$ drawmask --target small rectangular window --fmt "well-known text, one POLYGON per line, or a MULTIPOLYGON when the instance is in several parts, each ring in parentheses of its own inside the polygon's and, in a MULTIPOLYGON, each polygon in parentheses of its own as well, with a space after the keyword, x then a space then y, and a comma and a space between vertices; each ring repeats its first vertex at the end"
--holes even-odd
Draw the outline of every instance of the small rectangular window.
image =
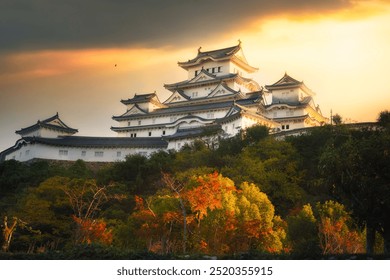
POLYGON ((121 151, 117 151, 117 157, 121 157, 121 151))
POLYGON ((102 151, 95 151, 95 157, 103 157, 104 156, 104 152, 102 151))
POLYGON ((86 156, 86 151, 81 151, 81 156, 84 157, 86 156))
POLYGON ((285 125, 282 125, 282 129, 284 130, 285 129, 285 125))
POLYGON ((141 120, 139 120, 138 123, 138 125, 141 125, 141 120))
POLYGON ((68 154, 68 150, 59 150, 59 155, 62 156, 67 156, 68 154))
POLYGON ((164 129, 162 133, 164 136, 166 133, 166 131, 164 129))
POLYGON ((289 125, 286 125, 286 129, 289 129, 289 125))
POLYGON ((148 132, 148 136, 151 136, 152 134, 152 132, 148 132))

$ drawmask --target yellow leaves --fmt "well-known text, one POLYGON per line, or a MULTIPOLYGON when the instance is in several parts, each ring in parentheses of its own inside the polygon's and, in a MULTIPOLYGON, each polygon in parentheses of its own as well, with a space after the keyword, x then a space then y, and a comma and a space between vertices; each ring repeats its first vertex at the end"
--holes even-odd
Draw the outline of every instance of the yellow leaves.
POLYGON ((185 217, 178 201, 178 194, 173 192, 168 195, 156 195, 149 197, 145 202, 141 197, 136 197, 136 210, 132 216, 137 222, 139 228, 138 233, 150 250, 158 253, 167 248, 179 248, 183 241, 183 217, 185 220, 188 234, 188 238, 185 242, 196 253, 225 254, 250 250, 252 248, 256 248, 262 251, 279 252, 287 248, 284 245, 286 237, 285 224, 281 218, 274 216, 274 208, 267 196, 255 184, 243 183, 238 191, 233 181, 215 172, 195 178, 189 185, 180 192, 186 212, 185 217), (156 216, 151 215, 151 210, 156 216))

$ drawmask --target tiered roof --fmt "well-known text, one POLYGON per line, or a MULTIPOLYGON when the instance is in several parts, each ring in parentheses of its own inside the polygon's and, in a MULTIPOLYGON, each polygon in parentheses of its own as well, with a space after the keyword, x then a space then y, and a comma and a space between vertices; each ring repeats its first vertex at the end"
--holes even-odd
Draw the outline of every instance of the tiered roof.
POLYGON ((62 132, 69 134, 73 134, 78 132, 78 130, 70 127, 65 124, 59 117, 58 113, 55 114, 55 115, 42 121, 38 120, 36 124, 30 126, 16 131, 17 134, 24 135, 28 133, 30 133, 37 130, 41 128, 45 128, 62 132))
POLYGON ((125 100, 121 100, 121 104, 122 103, 126 105, 132 104, 149 103, 149 102, 153 103, 157 105, 161 105, 162 107, 162 104, 158 98, 157 94, 155 92, 153 93, 146 93, 140 94, 136 93, 133 98, 130 98, 125 100))
POLYGON ((239 44, 235 46, 221 49, 203 52, 201 50, 201 46, 198 50, 198 53, 196 57, 185 62, 178 62, 178 65, 184 69, 187 69, 191 67, 199 65, 209 60, 214 61, 218 61, 231 60, 239 65, 249 72, 253 72, 258 70, 258 69, 249 65, 244 55, 243 54, 241 46, 241 41, 239 44))
MULTIPOLYGON (((166 115, 169 114, 179 114, 197 112, 220 109, 227 109, 231 107, 234 101, 233 100, 227 100, 229 101, 211 102, 209 103, 193 104, 186 106, 182 106, 162 108, 148 113, 148 116, 153 116, 153 117, 166 115)), ((251 95, 244 99, 240 99, 235 101, 237 103, 243 105, 251 105, 255 104, 256 100, 258 99, 258 95, 251 95)), ((125 120, 129 120, 134 117, 138 117, 142 114, 136 115, 126 115, 126 113, 120 116, 113 116, 113 119, 118 121, 125 120)))
POLYGON ((308 94, 313 96, 316 94, 308 88, 304 83, 303 81, 299 81, 293 78, 286 73, 285 73, 283 77, 272 85, 266 85, 265 88, 272 91, 273 90, 291 88, 295 88, 299 87, 303 90, 308 94))
POLYGON ((230 80, 233 80, 240 75, 236 74, 238 73, 232 73, 225 75, 221 76, 217 76, 209 73, 203 69, 197 76, 190 80, 186 80, 171 84, 164 84, 164 86, 167 90, 174 91, 181 89, 189 88, 194 87, 200 87, 209 84, 214 84, 222 82, 226 82, 230 80), (208 79, 200 80, 199 81, 199 76, 203 74, 206 75, 211 78, 208 79))

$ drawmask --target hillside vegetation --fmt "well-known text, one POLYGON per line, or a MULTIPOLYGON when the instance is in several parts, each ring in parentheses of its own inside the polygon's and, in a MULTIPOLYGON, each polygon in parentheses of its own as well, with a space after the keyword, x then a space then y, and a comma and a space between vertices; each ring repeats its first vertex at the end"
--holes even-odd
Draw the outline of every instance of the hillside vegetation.
POLYGON ((100 258, 87 253, 93 248, 103 258, 125 258, 129 256, 152 258, 210 255, 225 257, 243 256, 297 258, 316 258, 329 255, 373 254, 388 255, 390 251, 390 113, 386 111, 380 114, 377 127, 355 130, 341 124, 311 129, 309 134, 278 140, 269 135, 266 127, 252 127, 233 138, 222 140, 216 149, 199 140, 177 152, 158 152, 147 158, 140 155, 128 156, 125 161, 108 164, 88 164, 82 161, 70 163, 38 161, 27 164, 14 161, 3 162, 0 166, 0 214, 2 230, 2 258, 19 253, 27 253, 32 257, 61 258, 65 253, 70 258, 100 258))

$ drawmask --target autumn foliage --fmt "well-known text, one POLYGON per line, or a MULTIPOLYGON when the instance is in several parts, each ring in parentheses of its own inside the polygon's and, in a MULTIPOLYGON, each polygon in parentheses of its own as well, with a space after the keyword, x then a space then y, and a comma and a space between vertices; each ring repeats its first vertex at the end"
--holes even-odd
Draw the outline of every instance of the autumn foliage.
POLYGON ((138 239, 142 240, 148 250, 158 253, 179 253, 183 242, 187 242, 189 250, 194 253, 221 254, 231 254, 255 249, 266 252, 281 252, 287 249, 284 243, 286 233, 281 218, 274 215, 274 207, 265 194, 261 192, 257 186, 245 183, 238 189, 232 181, 217 173, 213 173, 204 176, 194 177, 188 188, 182 190, 182 194, 186 207, 186 222, 188 226, 188 240, 184 240, 183 225, 183 215, 180 210, 177 193, 169 192, 152 196, 144 200, 140 197, 135 196, 136 210, 132 215, 132 222, 137 226, 134 232, 138 239))
POLYGON ((111 244, 112 240, 113 240, 113 236, 111 231, 107 229, 105 221, 100 220, 82 219, 72 215, 73 220, 76 222, 78 231, 77 238, 77 243, 85 243, 90 244, 92 243, 111 244))

